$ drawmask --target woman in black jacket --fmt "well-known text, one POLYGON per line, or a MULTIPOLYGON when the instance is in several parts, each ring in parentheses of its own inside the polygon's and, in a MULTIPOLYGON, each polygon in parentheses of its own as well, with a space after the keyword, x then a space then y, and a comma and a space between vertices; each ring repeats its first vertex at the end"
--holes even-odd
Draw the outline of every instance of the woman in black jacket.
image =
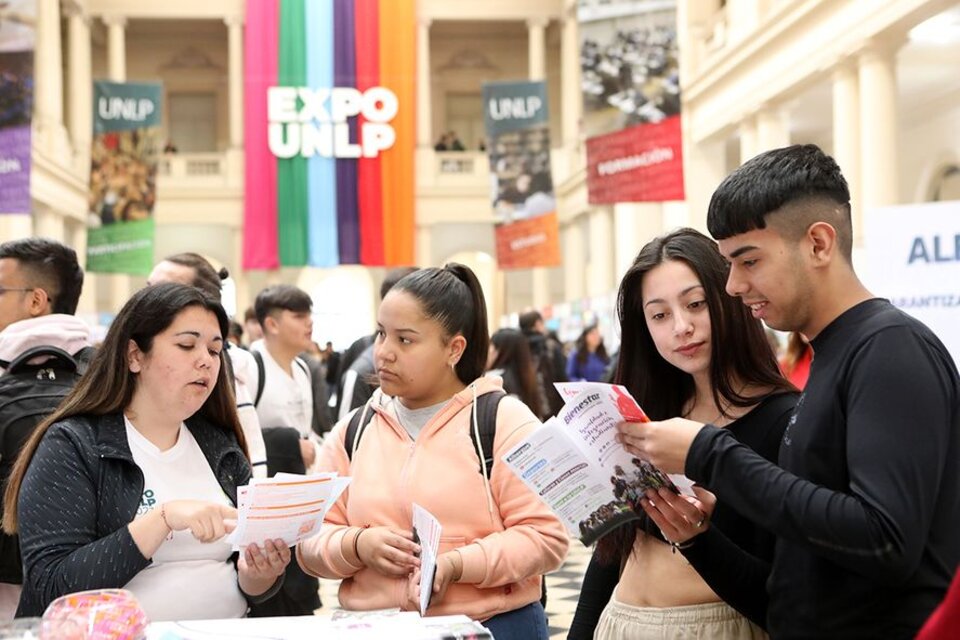
POLYGON ((270 596, 291 556, 280 539, 247 547, 238 558, 222 538, 234 525, 238 487, 248 483, 251 473, 230 384, 222 367, 228 319, 220 304, 196 288, 178 284, 161 284, 138 291, 119 313, 84 377, 56 411, 35 430, 15 466, 5 495, 4 530, 20 534, 25 579, 17 616, 38 616, 58 596, 83 590, 126 587, 134 593, 151 620, 238 617, 245 615, 248 603, 270 596))

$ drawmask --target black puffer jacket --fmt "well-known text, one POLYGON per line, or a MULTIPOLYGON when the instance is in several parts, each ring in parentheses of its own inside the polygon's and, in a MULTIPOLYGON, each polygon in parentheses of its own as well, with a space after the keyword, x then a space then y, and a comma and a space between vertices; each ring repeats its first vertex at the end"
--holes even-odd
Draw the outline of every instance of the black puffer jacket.
MULTIPOLYGON (((121 588, 151 563, 140 552, 126 527, 136 516, 144 484, 143 472, 135 463, 129 447, 122 414, 72 417, 52 425, 41 441, 23 480, 18 505, 19 527, 25 581, 16 617, 41 615, 52 600, 68 593, 101 588, 121 588)), ((251 476, 249 462, 233 436, 197 415, 185 421, 224 492, 236 505, 237 487, 247 484, 251 476)), ((263 600, 275 591, 277 584, 266 593, 251 600, 263 600)))

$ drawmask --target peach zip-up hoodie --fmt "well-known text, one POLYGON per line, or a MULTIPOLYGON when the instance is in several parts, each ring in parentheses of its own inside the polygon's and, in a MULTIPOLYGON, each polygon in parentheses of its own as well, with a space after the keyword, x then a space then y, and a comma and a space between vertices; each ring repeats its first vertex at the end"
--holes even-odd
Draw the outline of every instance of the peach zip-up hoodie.
POLYGON ((499 460, 503 454, 541 424, 523 403, 508 395, 499 402, 494 446, 495 460, 490 477, 490 502, 473 440, 472 406, 474 397, 501 388, 500 378, 480 378, 454 397, 425 425, 415 442, 397 422, 392 413, 382 409, 388 398, 377 391, 370 402, 375 414, 354 451, 352 465, 346 454, 344 439, 349 417, 341 421, 325 440, 318 468, 353 477, 351 485, 327 514, 321 533, 297 546, 297 559, 309 574, 342 581, 339 592, 340 605, 349 610, 370 610, 401 607, 406 601, 407 578, 386 577, 369 568, 351 565, 341 552, 344 535, 350 541, 360 526, 388 526, 410 530, 413 502, 432 512, 442 526, 439 554, 456 548, 464 561, 460 582, 451 584, 442 601, 432 601, 427 615, 465 614, 480 621, 540 600, 542 575, 559 567, 570 543, 561 521, 499 460))

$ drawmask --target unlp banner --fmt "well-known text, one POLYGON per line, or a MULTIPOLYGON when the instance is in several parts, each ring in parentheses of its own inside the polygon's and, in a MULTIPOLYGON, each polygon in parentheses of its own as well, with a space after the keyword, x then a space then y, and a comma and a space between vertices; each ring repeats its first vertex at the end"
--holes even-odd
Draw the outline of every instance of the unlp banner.
POLYGON ((583 125, 587 138, 587 178, 589 203, 606 204, 620 202, 655 202, 684 199, 679 70, 676 21, 676 2, 672 0, 637 2, 633 0, 610 0, 601 4, 591 0, 578 0, 578 25, 581 38, 581 60, 583 103, 583 125))
POLYGON ((161 137, 160 133, 162 88, 160 84, 146 83, 118 83, 98 81, 94 83, 94 133, 92 147, 89 199, 87 271, 147 275, 153 267, 154 227, 153 212, 155 204, 157 164, 161 137))
POLYGON ((31 117, 33 106, 34 68, 34 52, 36 13, 36 0, 9 0, 0 4, 0 213, 31 213, 30 181, 31 161, 31 117))
POLYGON ((550 161, 550 142, 546 86, 544 82, 486 83, 483 87, 483 96, 491 175, 491 199, 496 218, 495 229, 497 260, 502 269, 512 269, 560 265, 559 233, 550 161))
POLYGON ((872 210, 866 218, 866 243, 867 284, 873 293, 891 300, 894 305, 922 321, 935 332, 950 352, 955 362, 960 363, 960 201, 887 207, 872 210))

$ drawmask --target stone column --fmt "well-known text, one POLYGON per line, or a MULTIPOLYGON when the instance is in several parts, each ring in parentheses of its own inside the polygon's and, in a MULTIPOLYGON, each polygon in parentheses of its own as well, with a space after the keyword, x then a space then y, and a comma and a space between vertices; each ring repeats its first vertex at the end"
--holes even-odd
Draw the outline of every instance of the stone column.
POLYGON ((860 156, 860 170, 862 206, 865 214, 874 207, 899 203, 898 174, 898 120, 897 99, 896 54, 899 43, 884 41, 871 41, 860 54, 858 62, 859 88, 860 156))
POLYGON ((832 106, 833 145, 832 154, 840 167, 849 185, 854 244, 862 245, 863 216, 860 193, 860 101, 857 68, 846 61, 833 70, 832 87, 833 91, 832 106))
POLYGON ((582 112, 582 101, 580 81, 580 48, 576 10, 576 4, 566 7, 562 26, 561 41, 561 94, 562 98, 561 113, 561 127, 563 139, 563 146, 568 149, 575 148, 579 142, 579 124, 582 112))
POLYGON ((53 157, 59 157, 60 146, 66 146, 66 136, 63 119, 63 87, 60 0, 38 0, 35 48, 35 110, 39 143, 44 152, 53 157))
POLYGON ((418 22, 417 43, 417 146, 426 149, 432 148, 432 93, 430 51, 430 33, 431 19, 422 17, 418 22))
POLYGON ((756 127, 757 153, 790 145, 789 113, 785 108, 769 106, 758 111, 756 118, 756 127))
POLYGON ((758 146, 756 121, 755 116, 751 115, 744 118, 739 125, 739 133, 740 163, 741 165, 756 155, 758 146))
POLYGON ((69 44, 68 72, 69 78, 69 128, 75 155, 85 165, 90 164, 88 159, 91 143, 93 122, 92 105, 92 70, 90 28, 89 17, 83 14, 80 8, 75 7, 70 13, 68 30, 69 44))
POLYGON ((126 76, 125 28, 127 18, 120 16, 104 16, 103 20, 108 29, 108 41, 107 45, 108 61, 108 75, 110 80, 116 82, 126 82, 126 76))
MULTIPOLYGON (((540 18, 527 20, 528 32, 528 76, 531 81, 541 81, 545 79, 546 73, 545 46, 545 30, 548 20, 540 18)), ((549 270, 545 267, 534 267, 532 271, 532 305, 539 310, 550 304, 549 270)))
POLYGON ((228 84, 229 106, 229 140, 231 149, 239 149, 243 147, 244 136, 243 115, 243 75, 244 71, 243 50, 243 18, 239 16, 228 16, 224 21, 228 30, 228 84))
POLYGON ((562 231, 563 251, 564 261, 563 265, 564 275, 564 296, 567 302, 585 297, 585 281, 586 253, 584 243, 584 236, 581 225, 581 217, 576 217, 562 231))
POLYGON ((606 294, 614 288, 614 268, 613 211, 611 206, 598 206, 593 209, 589 215, 589 232, 590 256, 588 268, 587 295, 596 296, 606 294))

